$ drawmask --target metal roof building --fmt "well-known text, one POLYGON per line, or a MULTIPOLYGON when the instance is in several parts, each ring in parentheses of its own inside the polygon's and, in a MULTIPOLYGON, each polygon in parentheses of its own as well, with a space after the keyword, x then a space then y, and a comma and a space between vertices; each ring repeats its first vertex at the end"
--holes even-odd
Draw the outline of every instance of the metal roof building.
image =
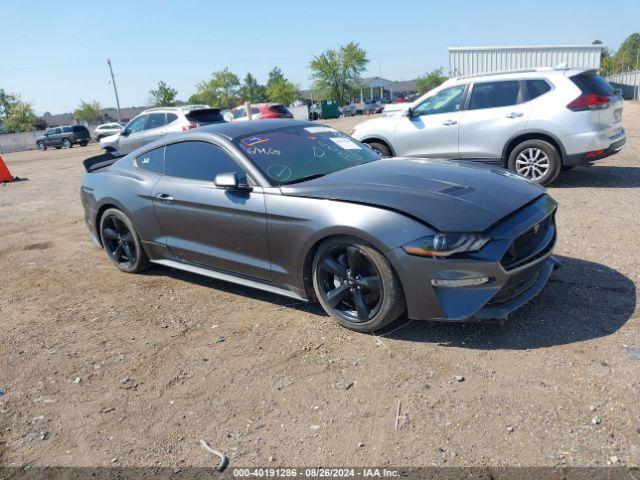
POLYGON ((449 57, 449 70, 450 76, 463 76, 515 70, 521 70, 539 67, 555 67, 561 64, 565 64, 570 67, 600 69, 601 52, 605 45, 584 45, 580 46, 518 46, 496 47, 448 47, 449 57))
POLYGON ((606 77, 606 80, 615 88, 620 89, 621 95, 626 99, 640 99, 640 70, 623 72, 606 77))

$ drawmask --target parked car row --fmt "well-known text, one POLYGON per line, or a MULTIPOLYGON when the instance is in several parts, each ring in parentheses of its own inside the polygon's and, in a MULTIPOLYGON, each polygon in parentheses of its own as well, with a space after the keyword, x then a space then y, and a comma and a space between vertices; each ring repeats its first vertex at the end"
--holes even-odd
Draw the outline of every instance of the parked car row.
POLYGON ((558 69, 545 68, 510 73, 451 79, 413 102, 386 105, 384 116, 359 123, 352 132, 353 137, 368 144, 385 157, 395 156, 461 159, 493 163, 513 171, 541 185, 546 185, 556 179, 561 170, 589 163, 619 152, 627 140, 621 123, 623 100, 595 70, 562 68, 558 69))

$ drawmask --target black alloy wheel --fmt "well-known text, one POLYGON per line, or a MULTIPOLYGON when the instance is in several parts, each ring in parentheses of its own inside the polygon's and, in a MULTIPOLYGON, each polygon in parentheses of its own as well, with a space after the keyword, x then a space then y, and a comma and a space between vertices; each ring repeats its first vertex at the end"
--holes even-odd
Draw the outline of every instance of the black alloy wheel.
POLYGON ((314 259, 313 269, 314 275, 313 281, 317 297, 325 310, 343 326, 358 331, 371 331, 379 329, 395 320, 405 309, 404 296, 397 276, 386 258, 378 251, 371 246, 356 239, 346 237, 329 240, 320 246, 314 259))
POLYGON ((113 208, 106 211, 103 215, 100 222, 100 233, 103 245, 111 261, 121 270, 126 272, 135 273, 143 270, 149 266, 149 261, 132 224, 125 214, 118 210, 113 208))

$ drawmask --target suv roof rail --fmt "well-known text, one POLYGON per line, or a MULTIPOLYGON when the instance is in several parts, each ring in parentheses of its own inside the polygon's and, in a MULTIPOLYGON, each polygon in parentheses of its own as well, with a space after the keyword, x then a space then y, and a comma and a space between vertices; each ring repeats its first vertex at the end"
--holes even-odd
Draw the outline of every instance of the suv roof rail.
POLYGON ((519 74, 541 72, 546 72, 562 70, 566 70, 570 67, 566 67, 539 67, 526 69, 516 70, 508 70, 492 72, 483 73, 479 73, 461 76, 451 77, 450 80, 461 80, 470 78, 495 76, 511 74, 519 74))

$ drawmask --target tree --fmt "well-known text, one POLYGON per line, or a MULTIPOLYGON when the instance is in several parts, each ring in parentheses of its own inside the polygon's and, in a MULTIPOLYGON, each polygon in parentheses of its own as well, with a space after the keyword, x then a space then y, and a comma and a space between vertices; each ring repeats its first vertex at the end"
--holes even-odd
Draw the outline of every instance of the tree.
POLYGON ((76 119, 89 123, 97 121, 101 119, 101 106, 99 102, 95 101, 91 102, 87 102, 81 101, 81 104, 79 106, 73 113, 76 119))
POLYGON ((151 89, 149 92, 148 105, 156 107, 169 107, 175 105, 175 101, 177 94, 177 90, 171 87, 166 83, 164 81, 160 81, 158 84, 156 89, 151 89))
POLYGON ((3 127, 7 132, 19 132, 33 130, 33 125, 36 121, 36 116, 33 111, 32 105, 26 102, 21 102, 18 96, 13 96, 16 100, 4 118, 3 127))
POLYGON ((640 67, 640 33, 636 32, 628 36, 626 40, 621 45, 619 49, 614 53, 607 51, 608 56, 602 59, 601 70, 603 75, 609 75, 629 70, 634 70, 640 67))
POLYGON ((15 95, 7 92, 3 89, 0 89, 0 119, 7 115, 11 108, 19 102, 19 98, 15 95))
POLYGON ((324 91, 332 98, 337 100, 342 106, 355 93, 360 81, 361 75, 365 70, 369 61, 366 52, 355 42, 349 42, 336 50, 330 49, 313 58, 310 64, 314 81, 317 88, 324 91))
POLYGON ((281 103, 285 105, 288 105, 292 103, 299 97, 299 93, 297 85, 287 80, 279 67, 274 67, 269 73, 265 92, 268 100, 275 103, 281 103))
POLYGON ((266 97, 265 86, 259 84, 256 78, 250 73, 246 74, 239 92, 241 102, 261 103, 266 101, 266 97))
POLYGON ((239 98, 239 92, 240 82, 238 76, 236 75, 227 68, 222 71, 214 72, 210 80, 196 84, 197 92, 189 98, 189 103, 201 103, 223 108, 231 108, 237 105, 239 98))
POLYGON ((416 86, 419 94, 421 95, 437 87, 446 81, 448 79, 443 74, 443 68, 439 68, 429 73, 424 76, 418 78, 416 82, 416 86))

